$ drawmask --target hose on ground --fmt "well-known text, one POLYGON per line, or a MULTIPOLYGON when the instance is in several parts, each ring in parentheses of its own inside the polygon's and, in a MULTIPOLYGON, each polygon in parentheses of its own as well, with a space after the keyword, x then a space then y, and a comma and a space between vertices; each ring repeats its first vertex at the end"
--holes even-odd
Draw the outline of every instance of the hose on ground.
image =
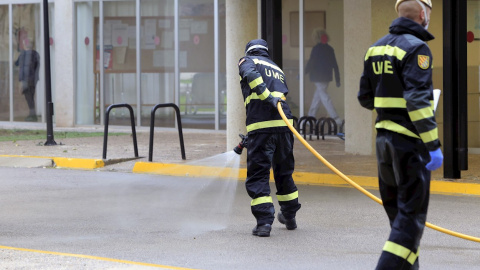
MULTIPOLYGON (((282 118, 289 128, 294 134, 311 153, 315 156, 331 170, 340 177, 355 188, 371 199, 380 204, 382 204, 382 200, 371 193, 359 185, 344 174, 336 168, 322 156, 304 139, 302 137, 296 130, 288 120, 285 115, 280 101, 277 105, 277 108, 282 118)), ((425 225, 430 228, 438 231, 443 233, 467 240, 476 242, 480 242, 480 238, 471 236, 450 230, 437 226, 426 221, 425 225)))

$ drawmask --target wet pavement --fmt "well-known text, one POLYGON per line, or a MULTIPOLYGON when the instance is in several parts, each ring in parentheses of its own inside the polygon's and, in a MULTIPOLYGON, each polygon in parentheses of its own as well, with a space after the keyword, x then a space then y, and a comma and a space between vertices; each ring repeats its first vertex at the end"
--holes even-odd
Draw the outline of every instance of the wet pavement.
MULTIPOLYGON (((373 269, 389 230, 383 208, 353 189, 333 188, 329 186, 349 186, 321 162, 296 139, 294 149, 296 164, 294 178, 302 195, 302 208, 298 216, 299 228, 292 233, 275 221, 271 237, 266 239, 250 236, 254 221, 249 210, 250 199, 244 190, 246 152, 240 158, 226 147, 225 131, 183 130, 186 160, 182 159, 179 135, 175 129, 155 129, 151 163, 149 159, 149 129, 139 127, 136 134, 139 157, 135 157, 131 130, 126 127, 110 127, 109 132, 122 133, 126 135, 109 136, 105 146, 103 137, 55 138, 56 146, 44 146, 46 139, 0 142, 0 165, 3 175, 0 189, 4 221, 1 226, 0 266, 6 269, 32 268, 51 269, 143 269, 149 267, 172 269, 200 268, 205 269, 315 269, 320 265, 326 269, 373 269), (279 254, 284 254, 287 262, 275 260, 279 254), (285 246, 286 242, 296 247, 292 249, 285 246), (106 160, 102 156, 106 145, 106 160), (178 206, 171 208, 173 202, 178 206)), ((478 215, 473 214, 480 194, 480 155, 469 155, 469 171, 462 171, 462 179, 443 179, 441 169, 433 173, 431 205, 429 212, 429 222, 473 236, 478 236, 478 215), (443 196, 434 193, 476 196, 443 196)), ((422 241, 422 269, 470 269, 478 264, 478 244, 428 229, 422 241), (453 254, 451 249, 462 250, 461 254, 453 254)), ((307 138, 307 142, 321 155, 339 170, 378 197, 375 156, 346 154, 344 150, 344 141, 334 135, 321 140, 307 138)), ((55 129, 61 131, 104 132, 102 128, 55 129)))

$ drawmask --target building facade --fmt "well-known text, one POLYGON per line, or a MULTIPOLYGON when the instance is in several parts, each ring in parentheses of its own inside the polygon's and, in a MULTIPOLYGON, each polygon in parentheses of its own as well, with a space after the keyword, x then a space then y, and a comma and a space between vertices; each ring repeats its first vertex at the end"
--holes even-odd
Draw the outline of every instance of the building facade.
MULTIPOLYGON (((238 142, 238 133, 245 132, 243 103, 238 82, 237 60, 242 56, 247 40, 260 37, 260 0, 50 0, 48 5, 54 122, 57 127, 104 125, 106 109, 112 104, 127 103, 133 107, 137 126, 149 126, 152 106, 161 103, 174 103, 181 109, 183 128, 226 130, 228 148, 238 142)), ((391 21, 395 18, 394 1, 374 0, 282 0, 282 48, 283 68, 290 91, 288 102, 294 115, 299 118, 307 114, 313 97, 314 86, 305 73, 305 67, 315 42, 311 35, 318 27, 327 31, 330 45, 334 48, 341 80, 340 87, 331 82, 327 90, 339 115, 345 122, 346 137, 345 150, 350 153, 373 154, 374 114, 359 107, 356 97, 365 52, 374 41, 386 34, 391 21)), ((19 80, 20 69, 15 63, 27 39, 40 54, 41 64, 35 97, 35 108, 38 126, 46 122, 45 104, 44 25, 42 0, 4 0, 0 5, 0 122, 27 122, 28 107, 19 80)), ((479 85, 480 49, 480 0, 468 0, 467 4, 468 106, 468 145, 470 153, 480 153, 480 89, 479 85)), ((434 87, 441 89, 443 82, 443 9, 441 0, 434 0, 430 31, 437 38, 429 43, 434 57, 434 87)), ((175 112, 169 109, 158 109, 155 116, 157 127, 175 127, 175 112)), ((113 125, 130 125, 128 110, 122 108, 111 110, 108 121, 113 125)), ((441 138, 443 134, 443 108, 441 98, 436 115, 441 138)), ((322 106, 316 117, 328 116, 322 106)))

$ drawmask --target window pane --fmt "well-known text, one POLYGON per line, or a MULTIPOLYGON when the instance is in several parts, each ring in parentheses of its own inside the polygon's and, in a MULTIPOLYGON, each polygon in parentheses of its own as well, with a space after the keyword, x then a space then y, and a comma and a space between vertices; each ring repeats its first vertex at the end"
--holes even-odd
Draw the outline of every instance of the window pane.
POLYGON ((35 122, 39 121, 42 114, 43 89, 44 81, 41 77, 40 71, 44 60, 40 58, 41 48, 43 48, 40 27, 40 4, 19 4, 13 6, 13 27, 14 35, 13 40, 14 78, 13 101, 13 113, 14 121, 26 121, 35 122))
MULTIPOLYGON (((180 15, 179 19, 180 75, 180 106, 184 114, 182 121, 184 127, 190 128, 215 129, 215 90, 214 57, 214 5, 213 0, 203 1, 179 0, 179 11, 180 15)), ((222 104, 224 99, 221 94, 224 87, 221 87, 219 96, 217 97, 222 104)), ((225 77, 222 74, 223 81, 225 77)))
MULTIPOLYGON (((145 36, 142 40, 142 46, 141 69, 142 74, 141 79, 142 121, 142 125, 146 126, 150 126, 150 117, 152 108, 157 104, 170 103, 175 103, 174 50, 174 0, 141 0, 141 17, 142 29, 145 29, 145 36)), ((155 126, 168 127, 175 127, 175 110, 172 108, 160 108, 156 110, 155 122, 155 126)))
POLYGON ((343 62, 343 1, 325 1, 305 0, 304 26, 305 73, 304 115, 312 116, 318 119, 322 117, 326 117, 333 118, 339 127, 341 126, 344 116, 343 62))
MULTIPOLYGON (((104 92, 105 108, 113 104, 121 104, 126 103, 132 106, 136 123, 137 90, 136 92, 136 50, 134 44, 136 44, 135 31, 136 22, 135 17, 135 1, 123 1, 119 2, 104 2, 104 17, 103 21, 104 25, 103 33, 104 57, 101 64, 98 60, 96 66, 96 71, 98 71, 101 65, 104 70, 104 92)), ((130 116, 128 108, 116 108, 111 110, 109 117, 110 124, 115 125, 130 125, 130 116)), ((98 50, 97 55, 100 55, 98 50)))
POLYGON ((0 121, 9 121, 10 109, 10 82, 9 78, 10 74, 9 69, 9 43, 9 16, 8 5, 0 5, 0 121))

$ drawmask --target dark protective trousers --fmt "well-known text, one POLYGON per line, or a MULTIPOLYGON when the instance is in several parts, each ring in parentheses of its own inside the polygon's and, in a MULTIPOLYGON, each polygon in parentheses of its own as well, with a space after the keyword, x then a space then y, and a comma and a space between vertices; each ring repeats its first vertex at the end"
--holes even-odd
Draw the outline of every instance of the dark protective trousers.
POLYGON ((384 208, 390 221, 391 231, 380 258, 376 269, 418 269, 419 265, 418 258, 419 244, 424 230, 429 200, 431 172, 424 167, 431 160, 427 150, 422 140, 379 128, 376 139, 376 150, 378 166, 379 188, 384 208))
POLYGON ((270 196, 270 187, 269 183, 270 173, 272 167, 277 191, 276 195, 279 201, 280 209, 286 219, 294 218, 301 206, 298 201, 298 195, 297 188, 293 180, 292 175, 294 167, 293 145, 294 141, 292 132, 286 132, 282 133, 257 133, 248 135, 247 173, 246 188, 249 195, 252 199, 251 210, 257 221, 257 225, 272 224, 274 220, 274 206, 270 196), (260 201, 260 203, 253 203, 256 201, 260 201))

